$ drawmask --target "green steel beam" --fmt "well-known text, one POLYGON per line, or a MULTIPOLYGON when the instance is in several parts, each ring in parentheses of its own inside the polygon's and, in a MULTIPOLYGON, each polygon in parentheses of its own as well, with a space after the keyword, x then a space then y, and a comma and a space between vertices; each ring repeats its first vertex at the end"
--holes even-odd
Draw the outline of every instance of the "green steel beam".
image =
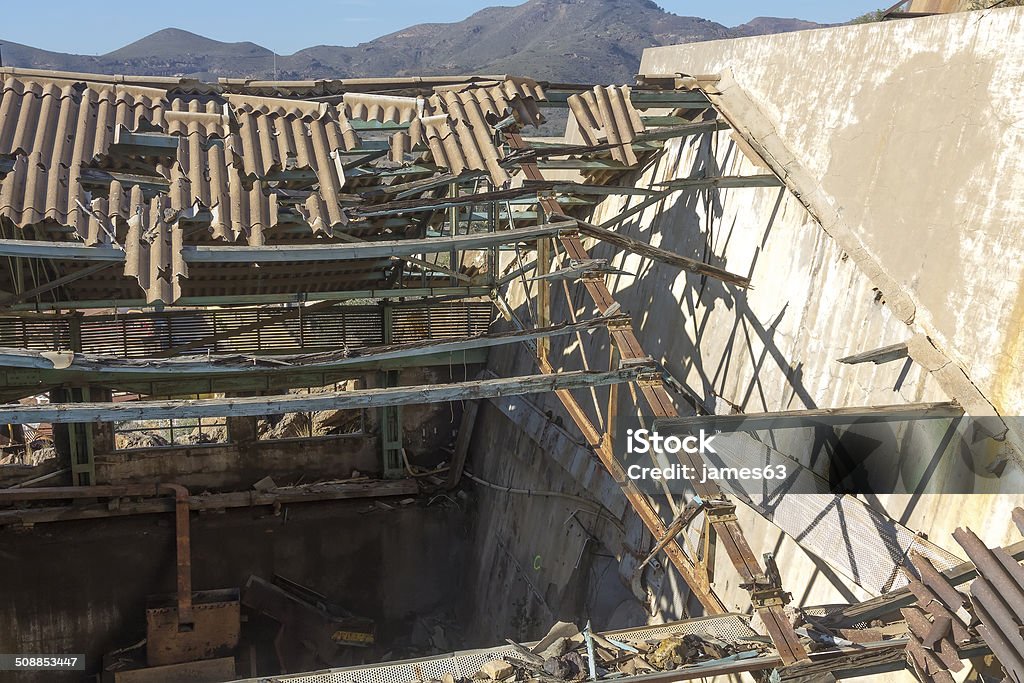
MULTIPOLYGON (((473 250, 504 243, 530 240, 555 234, 572 225, 566 221, 544 225, 497 232, 421 239, 410 239, 369 242, 353 242, 300 245, 234 246, 198 246, 188 245, 182 248, 181 254, 185 263, 227 263, 256 264, 358 260, 407 256, 425 253, 439 253, 454 250, 473 250)), ((0 256, 19 258, 47 258, 76 261, 121 262, 125 261, 125 252, 119 247, 47 242, 34 240, 5 240, 0 240, 0 256)))
MULTIPOLYGON (((165 396, 218 393, 274 391, 294 388, 323 386, 361 376, 369 372, 379 372, 404 368, 441 367, 484 364, 487 360, 487 349, 472 349, 467 351, 435 354, 403 360, 388 360, 354 364, 334 371, 305 371, 293 369, 288 372, 267 375, 239 376, 199 376, 189 375, 171 378, 166 374, 159 377, 106 376, 101 373, 70 373, 73 381, 113 390, 152 396, 165 396)), ((0 382, 6 402, 40 394, 67 381, 69 373, 57 374, 51 371, 0 371, 0 382), (36 381, 23 381, 34 377, 36 381)))

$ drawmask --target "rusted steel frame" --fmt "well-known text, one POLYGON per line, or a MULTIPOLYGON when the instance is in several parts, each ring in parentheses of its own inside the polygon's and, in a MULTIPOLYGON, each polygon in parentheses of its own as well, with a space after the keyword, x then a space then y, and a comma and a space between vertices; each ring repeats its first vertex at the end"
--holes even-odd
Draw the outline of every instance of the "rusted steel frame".
POLYGON ((961 528, 954 531, 953 538, 961 545, 978 568, 981 577, 990 583, 1010 606, 1017 608, 1017 613, 1024 614, 1024 568, 1007 555, 1003 560, 986 546, 970 529, 961 528))
POLYGON ((159 484, 160 492, 174 493, 175 499, 176 564, 177 604, 177 617, 180 628, 194 624, 192 596, 189 507, 189 492, 185 487, 177 484, 159 484))
MULTIPOLYGON (((830 628, 870 621, 896 611, 900 608, 914 603, 915 597, 909 588, 902 588, 863 602, 850 605, 820 620, 822 624, 830 628)), ((964 584, 977 576, 977 569, 973 561, 967 561, 941 573, 954 586, 964 584)), ((1005 547, 1004 552, 1015 560, 1024 560, 1024 540, 1005 547)), ((1024 521, 1024 511, 1020 516, 1024 521)))
POLYGON ((953 636, 956 642, 965 642, 970 640, 970 636, 961 620, 945 605, 937 593, 929 586, 914 578, 910 578, 908 586, 910 590, 917 599, 917 604, 937 619, 948 616, 951 618, 951 625, 953 636))
POLYGON ((977 615, 983 624, 978 627, 979 632, 989 645, 1000 662, 1015 681, 1024 681, 1024 640, 1021 636, 1020 627, 1015 620, 1015 615, 1024 613, 1020 611, 1020 595, 1016 596, 1015 604, 1011 602, 1010 607, 1006 605, 995 587, 984 578, 978 578, 971 586, 971 593, 974 598, 974 604, 977 615))
POLYGON ((937 596, 944 606, 952 613, 957 613, 966 602, 965 596, 955 589, 946 577, 941 574, 927 558, 919 553, 913 552, 910 557, 911 563, 918 573, 922 583, 926 584, 937 596))
MULTIPOLYGON (((766 587, 767 579, 744 536, 734 516, 716 521, 708 510, 709 518, 751 595, 755 608, 760 615, 784 663, 788 665, 807 659, 807 652, 800 643, 791 625, 783 612, 781 599, 762 600, 759 594, 766 587)), ((678 414, 661 380, 653 381, 642 377, 636 382, 656 417, 674 417, 678 414)), ((649 360, 632 329, 612 329, 611 335, 623 362, 649 360)), ((618 306, 602 278, 585 278, 584 284, 602 314, 617 310, 618 306)), ((591 258, 577 235, 564 232, 558 234, 558 240, 571 258, 584 259, 591 258)), ((728 504, 720 488, 711 482, 694 486, 697 493, 708 502, 719 501, 728 504)), ((551 198, 539 197, 539 203, 550 219, 565 216, 558 204, 551 198)), ((537 165, 527 162, 520 164, 525 176, 531 180, 545 180, 537 165)), ((528 145, 516 132, 505 133, 506 140, 514 150, 528 149, 528 145)), ((665 527, 656 511, 651 510, 659 528, 654 538, 662 538, 665 533, 665 527)), ((696 582, 700 574, 689 561, 687 575, 696 582)), ((701 461, 693 454, 688 459, 702 467, 701 461)), ((618 475, 609 469, 617 482, 623 474, 620 465, 618 475)), ((630 497, 630 501, 643 519, 643 514, 630 497)), ((780 590, 774 592, 779 599, 783 595, 780 590)), ((645 518, 645 524, 655 533, 645 518)))
MULTIPOLYGON (((631 505, 655 539, 665 537, 667 528, 647 497, 626 474, 613 452, 610 443, 593 424, 569 390, 556 390, 556 395, 579 428, 583 435, 615 482, 619 485, 631 505)), ((673 538, 664 548, 667 556, 709 614, 724 614, 728 611, 710 586, 702 580, 693 563, 673 538)), ((546 358, 537 360, 541 371, 552 375, 555 371, 546 358)))
MULTIPOLYGON (((914 642, 925 651, 932 653, 941 664, 938 668, 954 671, 959 671, 964 668, 956 648, 949 636, 951 624, 947 616, 944 620, 937 617, 935 623, 931 622, 924 610, 918 607, 909 607, 901 610, 909 628, 914 637, 914 642), (931 638, 931 633, 936 625, 945 626, 947 630, 937 638, 931 638)), ((908 655, 910 650, 908 645, 908 655)))

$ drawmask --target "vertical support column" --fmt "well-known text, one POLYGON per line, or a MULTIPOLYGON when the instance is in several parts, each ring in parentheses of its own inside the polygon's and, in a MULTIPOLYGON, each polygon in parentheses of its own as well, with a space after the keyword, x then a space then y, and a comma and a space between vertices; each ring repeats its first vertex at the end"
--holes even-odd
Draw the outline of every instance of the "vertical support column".
MULTIPOLYGON (((95 484, 93 423, 54 424, 54 436, 59 454, 66 457, 71 471, 72 485, 90 486, 95 484)), ((51 401, 59 403, 83 402, 90 400, 90 392, 88 387, 57 388, 51 392, 51 401)))
MULTIPOLYGON (((536 325, 541 328, 550 326, 550 301, 551 297, 549 280, 543 277, 550 272, 550 267, 552 255, 551 240, 546 237, 539 237, 537 241, 537 266, 536 273, 538 278, 536 282, 537 286, 537 295, 536 310, 537 316, 536 325)), ((547 338, 541 338, 536 340, 538 357, 539 361, 547 361, 551 341, 547 338)), ((545 215, 544 223, 549 220, 545 215)))
MULTIPOLYGON (((382 473, 385 478, 401 478, 404 474, 402 446, 402 433, 401 406, 392 405, 380 408, 380 420, 382 459, 382 473)), ((389 302, 382 303, 383 343, 387 345, 393 343, 393 309, 389 302)), ((380 372, 381 386, 386 387, 398 386, 399 380, 399 371, 393 370, 380 372)))
MULTIPOLYGON (((453 205, 449 211, 450 236, 455 237, 458 233, 458 217, 459 207, 453 205)), ((451 249, 449 256, 449 269, 453 272, 459 272, 458 256, 456 249, 451 249)), ((450 186, 450 198, 457 199, 459 195, 459 186, 457 182, 453 182, 450 186)), ((458 280, 453 274, 450 278, 451 287, 458 286, 458 280)))

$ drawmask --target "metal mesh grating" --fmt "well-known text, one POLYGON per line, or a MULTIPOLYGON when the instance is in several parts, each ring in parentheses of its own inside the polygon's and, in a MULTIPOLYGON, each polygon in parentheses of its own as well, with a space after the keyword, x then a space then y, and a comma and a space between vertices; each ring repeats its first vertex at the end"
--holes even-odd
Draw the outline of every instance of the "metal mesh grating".
MULTIPOLYGON (((285 683, 410 683, 417 680, 439 679, 446 674, 452 674, 456 679, 473 676, 486 661, 507 657, 511 659, 518 658, 516 651, 510 645, 456 653, 451 655, 420 659, 369 667, 355 667, 305 674, 298 674, 251 679, 238 683, 265 683, 269 681, 285 683)), ((668 623, 663 625, 628 630, 603 633, 616 639, 638 641, 663 638, 675 634, 703 634, 729 641, 758 635, 749 625, 749 617, 742 615, 726 615, 668 623)))
MULTIPOLYGON (((285 313, 290 309, 239 308, 135 313, 116 315, 86 316, 77 321, 82 352, 126 358, 149 357, 172 348, 199 341, 285 313)), ((312 312, 190 349, 192 354, 280 353, 374 346, 384 344, 384 317, 381 307, 347 305, 312 312)), ((394 343, 469 336, 488 331, 493 309, 490 302, 445 302, 426 305, 415 303, 393 305, 394 343)), ((41 350, 65 350, 71 348, 74 335, 71 319, 0 318, 0 346, 41 350)))

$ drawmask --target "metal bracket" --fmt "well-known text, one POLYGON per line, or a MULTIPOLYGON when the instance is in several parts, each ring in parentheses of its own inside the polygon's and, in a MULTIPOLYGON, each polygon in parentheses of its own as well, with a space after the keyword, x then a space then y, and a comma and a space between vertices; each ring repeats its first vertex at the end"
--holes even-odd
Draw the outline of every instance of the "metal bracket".
POLYGON ((705 510, 705 515, 709 522, 713 524, 735 521, 738 519, 735 513, 736 509, 736 505, 732 503, 720 501, 709 501, 705 510))
POLYGON ((758 609, 776 606, 781 608, 792 601, 792 594, 780 588, 768 588, 766 589, 759 589, 751 591, 751 602, 754 608, 758 609))
POLYGON ((631 329, 632 323, 631 317, 625 314, 623 317, 612 320, 608 320, 606 324, 607 329, 612 330, 620 330, 631 329))

